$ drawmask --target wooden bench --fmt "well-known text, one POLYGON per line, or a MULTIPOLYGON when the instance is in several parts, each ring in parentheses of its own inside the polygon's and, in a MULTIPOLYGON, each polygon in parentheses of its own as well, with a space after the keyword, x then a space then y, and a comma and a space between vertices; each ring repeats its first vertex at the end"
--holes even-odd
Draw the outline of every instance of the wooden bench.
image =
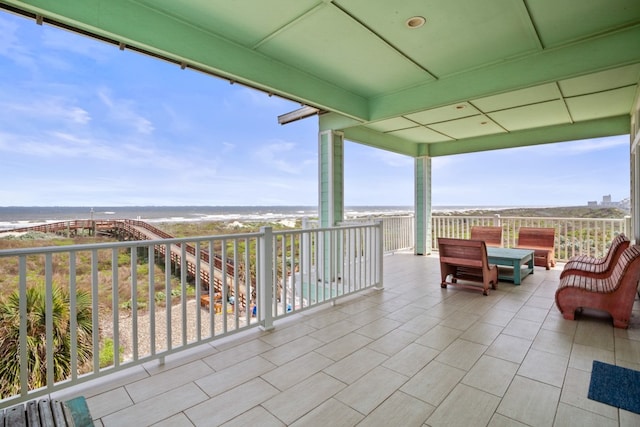
POLYGON ((470 236, 471 240, 480 240, 484 241, 487 246, 498 247, 503 247, 502 238, 502 232, 503 230, 501 226, 472 226, 470 232, 470 236))
POLYGON ((555 295, 556 304, 565 319, 574 320, 576 311, 585 308, 591 308, 608 312, 612 316, 614 328, 628 328, 640 275, 640 246, 632 245, 622 253, 610 275, 606 277, 593 277, 569 274, 561 279, 555 295))
POLYGON ((622 233, 621 233, 612 240, 612 241, 606 256, 600 258, 590 257, 585 255, 581 255, 573 257, 566 263, 560 276, 561 279, 569 274, 596 277, 602 277, 609 276, 617 263, 619 258, 624 251, 629 247, 630 243, 629 239, 622 233))
POLYGON ((440 259, 441 275, 441 287, 446 288, 448 284, 476 289, 482 289, 484 295, 488 295, 489 286, 496 290, 498 280, 498 269, 496 265, 489 265, 485 241, 479 240, 457 239, 451 238, 438 238, 438 246, 440 259), (458 280, 466 280, 482 283, 482 288, 475 286, 458 283, 458 280), (447 281, 448 276, 451 276, 451 280, 447 281))
POLYGON ((88 408, 84 397, 77 397, 63 402, 55 399, 42 399, 38 401, 34 400, 3 410, 0 409, 0 426, 5 426, 18 427, 45 426, 68 427, 72 426, 79 427, 90 427, 94 426, 91 415, 88 408))
POLYGON ((548 271, 551 267, 555 267, 555 229, 543 227, 521 227, 518 232, 518 240, 515 248, 520 249, 529 249, 534 251, 534 265, 545 267, 548 271))

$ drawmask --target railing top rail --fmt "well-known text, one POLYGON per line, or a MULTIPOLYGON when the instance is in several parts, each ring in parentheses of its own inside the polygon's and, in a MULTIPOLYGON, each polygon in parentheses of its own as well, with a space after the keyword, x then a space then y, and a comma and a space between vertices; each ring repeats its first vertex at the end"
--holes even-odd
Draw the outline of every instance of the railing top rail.
POLYGON ((91 250, 98 249, 139 247, 146 247, 151 245, 172 244, 189 243, 195 241, 201 241, 231 239, 258 237, 263 234, 259 232, 254 233, 234 234, 224 235, 202 236, 163 239, 143 240, 116 242, 59 246, 51 246, 27 248, 22 248, 6 250, 0 250, 0 257, 6 256, 23 255, 32 255, 36 254, 91 250))
POLYGON ((498 217, 502 220, 546 220, 553 221, 551 220, 566 221, 623 221, 630 217, 626 216, 623 218, 594 218, 572 217, 525 217, 519 216, 479 215, 475 216, 459 215, 432 215, 433 218, 444 218, 467 219, 493 219, 498 217))

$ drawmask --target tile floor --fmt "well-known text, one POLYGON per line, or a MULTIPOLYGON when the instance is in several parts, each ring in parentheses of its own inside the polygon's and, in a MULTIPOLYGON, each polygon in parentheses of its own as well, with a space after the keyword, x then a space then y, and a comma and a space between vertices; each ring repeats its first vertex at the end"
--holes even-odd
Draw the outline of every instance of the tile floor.
POLYGON ((539 267, 518 286, 505 282, 488 296, 460 288, 440 289, 438 256, 421 257, 398 253, 384 258, 384 290, 374 290, 277 322, 274 331, 253 330, 168 357, 163 365, 153 362, 60 393, 62 399, 84 394, 98 426, 348 426, 640 426, 639 415, 587 399, 591 366, 594 359, 640 370, 640 303, 636 302, 632 324, 628 330, 613 329, 610 319, 596 312, 573 321, 564 320, 554 306, 554 294, 562 264, 549 272, 539 267))

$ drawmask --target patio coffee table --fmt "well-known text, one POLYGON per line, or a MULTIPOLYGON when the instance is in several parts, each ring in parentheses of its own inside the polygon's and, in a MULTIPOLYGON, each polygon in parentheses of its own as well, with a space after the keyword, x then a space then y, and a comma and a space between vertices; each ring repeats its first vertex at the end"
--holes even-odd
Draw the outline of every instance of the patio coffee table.
POLYGON ((529 274, 533 274, 534 266, 534 250, 491 247, 487 247, 488 263, 503 266, 511 267, 513 271, 512 274, 501 274, 505 270, 499 268, 498 278, 511 281, 516 285, 520 285, 523 278, 529 274), (521 267, 526 263, 526 268, 521 267))

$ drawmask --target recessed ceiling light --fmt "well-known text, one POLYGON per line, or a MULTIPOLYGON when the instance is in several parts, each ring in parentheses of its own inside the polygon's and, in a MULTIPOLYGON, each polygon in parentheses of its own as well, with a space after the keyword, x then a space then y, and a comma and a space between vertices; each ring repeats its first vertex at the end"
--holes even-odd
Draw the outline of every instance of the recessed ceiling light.
POLYGON ((409 18, 405 23, 406 26, 411 29, 419 28, 425 24, 426 20, 424 17, 420 16, 416 16, 409 18))

